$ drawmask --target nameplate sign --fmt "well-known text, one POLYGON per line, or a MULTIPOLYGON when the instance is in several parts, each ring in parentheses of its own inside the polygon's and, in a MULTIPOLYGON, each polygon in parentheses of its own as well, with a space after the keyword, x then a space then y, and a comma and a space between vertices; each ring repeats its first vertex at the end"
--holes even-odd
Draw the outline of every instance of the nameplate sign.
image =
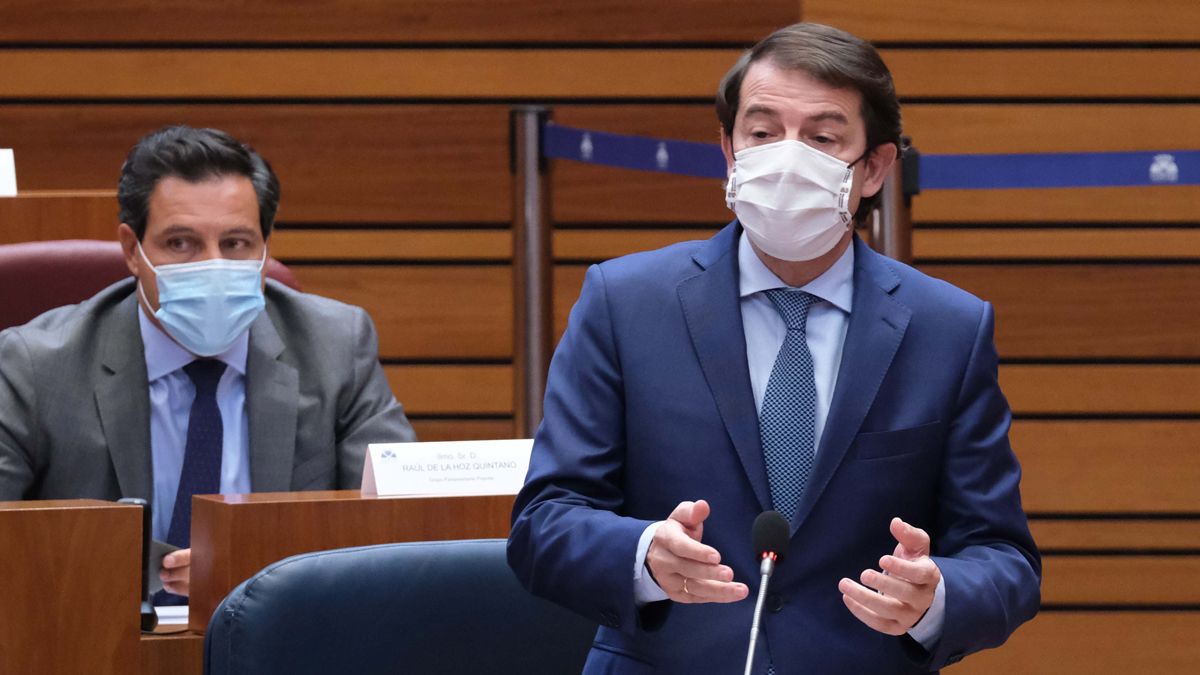
POLYGON ((532 445, 532 439, 370 444, 367 452, 361 489, 363 495, 396 496, 434 495, 441 496, 516 494, 523 484, 528 467, 532 445))
POLYGON ((14 154, 12 149, 0 149, 0 197, 15 197, 17 194, 14 154))

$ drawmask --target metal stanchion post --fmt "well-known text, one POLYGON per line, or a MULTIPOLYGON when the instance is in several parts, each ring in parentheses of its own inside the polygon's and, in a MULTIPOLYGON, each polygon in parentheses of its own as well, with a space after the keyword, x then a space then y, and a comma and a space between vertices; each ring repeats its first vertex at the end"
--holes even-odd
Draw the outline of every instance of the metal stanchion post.
POLYGON ((552 266, 549 169, 547 160, 542 156, 542 128, 551 115, 547 107, 515 107, 510 114, 510 167, 513 177, 513 242, 514 336, 513 354, 514 366, 514 412, 515 432, 518 437, 532 437, 541 421, 545 386, 553 344, 552 266))
MULTIPOLYGON (((911 195, 906 188, 906 173, 911 174, 911 170, 905 168, 905 162, 912 163, 917 162, 917 157, 903 150, 901 156, 894 164, 881 189, 881 200, 878 209, 874 212, 871 227, 872 247, 877 251, 894 259, 912 264, 912 232, 911 195)), ((903 142, 902 146, 907 149, 908 143, 903 142)))

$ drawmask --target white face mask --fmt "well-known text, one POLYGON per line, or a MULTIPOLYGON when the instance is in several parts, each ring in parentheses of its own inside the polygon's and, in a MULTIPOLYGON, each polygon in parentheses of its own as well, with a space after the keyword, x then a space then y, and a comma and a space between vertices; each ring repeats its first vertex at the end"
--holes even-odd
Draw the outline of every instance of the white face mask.
POLYGON ((726 186, 726 204, 737 216, 752 242, 762 251, 776 258, 789 261, 805 261, 817 258, 833 249, 852 225, 852 215, 849 209, 854 172, 853 166, 798 141, 786 140, 747 148, 737 152, 726 186))

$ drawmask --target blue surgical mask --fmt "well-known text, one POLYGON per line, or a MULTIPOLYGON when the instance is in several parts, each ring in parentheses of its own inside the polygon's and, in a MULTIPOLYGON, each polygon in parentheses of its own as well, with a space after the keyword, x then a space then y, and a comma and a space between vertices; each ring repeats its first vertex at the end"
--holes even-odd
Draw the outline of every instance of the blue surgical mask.
MULTIPOLYGON (((139 251, 144 261, 156 274, 159 308, 153 315, 170 336, 184 348, 196 355, 210 357, 226 351, 241 334, 245 332, 265 307, 261 274, 266 258, 248 261, 221 259, 155 266, 147 259, 139 243, 139 251)), ((146 306, 150 306, 139 283, 139 291, 146 306)))

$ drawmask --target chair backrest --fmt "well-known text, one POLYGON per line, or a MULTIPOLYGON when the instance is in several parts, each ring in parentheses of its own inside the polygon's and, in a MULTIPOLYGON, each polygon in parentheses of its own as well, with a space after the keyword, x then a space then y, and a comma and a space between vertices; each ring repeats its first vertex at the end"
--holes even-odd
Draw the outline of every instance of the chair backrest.
MULTIPOLYGON (((0 245, 0 330, 23 324, 50 309, 83 301, 111 284, 129 276, 119 243, 115 241, 75 240, 57 240, 0 245)), ((287 267, 272 258, 268 263, 267 276, 292 288, 299 289, 296 278, 287 267)))
POLYGON ((434 673, 507 673, 559 675, 581 671, 597 625, 524 591, 506 563, 504 539, 391 544, 304 554, 270 565, 230 593, 212 616, 205 639, 205 674, 210 675, 325 675, 331 673, 429 674, 434 673))

